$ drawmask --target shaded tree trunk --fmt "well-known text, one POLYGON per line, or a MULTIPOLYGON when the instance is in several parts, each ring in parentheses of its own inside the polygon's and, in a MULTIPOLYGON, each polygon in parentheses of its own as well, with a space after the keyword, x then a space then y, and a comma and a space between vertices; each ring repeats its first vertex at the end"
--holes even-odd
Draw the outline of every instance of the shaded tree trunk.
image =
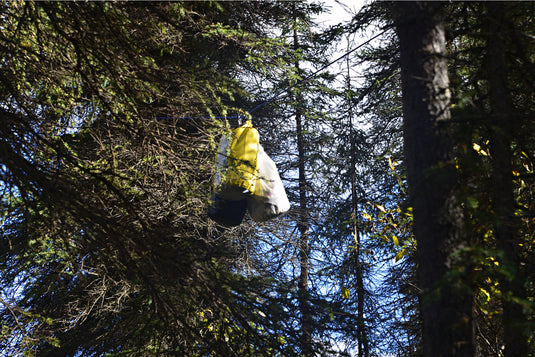
MULTIPOLYGON (((299 195, 299 214, 297 220, 297 226, 300 234, 298 250, 299 254, 300 274, 298 280, 298 293, 301 329, 300 345, 302 354, 305 357, 313 356, 312 335, 312 315, 308 289, 309 261, 309 228, 307 198, 307 185, 305 169, 305 150, 302 106, 303 100, 300 94, 296 94, 296 109, 295 113, 298 156, 298 177, 299 181, 298 185, 299 195)), ((297 29, 293 28, 293 48, 296 53, 299 49, 299 45, 297 29)), ((299 60, 296 57, 295 64, 296 73, 300 74, 299 60)), ((297 21, 294 8, 294 21, 297 21)))
POLYGON ((488 3, 487 44, 489 93, 491 116, 491 131, 490 144, 492 163, 493 190, 492 195, 495 218, 495 233, 498 249, 504 253, 504 258, 500 265, 506 268, 513 278, 503 277, 500 281, 502 291, 506 297, 503 302, 504 357, 527 356, 529 348, 522 324, 525 320, 521 306, 508 298, 507 294, 520 298, 524 297, 522 286, 523 281, 520 269, 520 257, 517 249, 518 245, 517 220, 514 214, 515 205, 513 191, 511 156, 511 124, 509 116, 513 111, 513 106, 507 82, 507 62, 504 44, 507 38, 505 11, 503 3, 499 2, 488 3))
POLYGON ((449 106, 450 102, 449 83, 445 53, 445 33, 442 11, 443 4, 436 2, 397 2, 394 9, 398 15, 396 27, 400 42, 403 103, 404 146, 410 196, 414 212, 414 232, 418 245, 417 258, 419 283, 422 290, 420 305, 422 320, 422 333, 424 356, 434 357, 447 356, 473 356, 472 317, 472 292, 463 284, 462 277, 452 278, 453 274, 462 272, 463 266, 453 259, 452 254, 466 243, 462 208, 456 196, 456 173, 453 158, 453 143, 448 132, 451 127, 449 106))

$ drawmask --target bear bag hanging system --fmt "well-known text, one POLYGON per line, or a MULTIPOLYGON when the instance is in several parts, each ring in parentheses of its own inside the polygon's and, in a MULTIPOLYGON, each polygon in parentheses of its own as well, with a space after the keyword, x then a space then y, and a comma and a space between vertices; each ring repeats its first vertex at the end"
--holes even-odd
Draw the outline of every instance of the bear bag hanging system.
POLYGON ((265 152, 259 142, 259 134, 249 119, 245 124, 222 136, 216 156, 216 169, 211 200, 211 205, 208 211, 208 216, 221 225, 230 227, 240 225, 247 210, 252 219, 258 222, 262 222, 275 217, 289 210, 290 206, 285 190, 274 162, 265 152))

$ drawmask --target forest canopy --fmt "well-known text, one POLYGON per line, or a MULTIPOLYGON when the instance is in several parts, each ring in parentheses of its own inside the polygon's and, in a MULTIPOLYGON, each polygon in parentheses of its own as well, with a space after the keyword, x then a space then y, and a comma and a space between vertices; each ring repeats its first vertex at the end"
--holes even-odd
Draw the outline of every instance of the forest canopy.
POLYGON ((535 77, 535 5, 531 2, 368 2, 346 21, 327 27, 318 20, 332 9, 332 3, 311 1, 40 2, 16 1, 0 2, 0 205, 0 351, 3 356, 491 356, 534 356, 535 316, 535 195, 534 89, 535 77), (239 227, 223 227, 208 218, 219 139, 248 118, 258 130, 263 148, 276 163, 292 206, 287 214, 258 224, 247 215, 239 227))

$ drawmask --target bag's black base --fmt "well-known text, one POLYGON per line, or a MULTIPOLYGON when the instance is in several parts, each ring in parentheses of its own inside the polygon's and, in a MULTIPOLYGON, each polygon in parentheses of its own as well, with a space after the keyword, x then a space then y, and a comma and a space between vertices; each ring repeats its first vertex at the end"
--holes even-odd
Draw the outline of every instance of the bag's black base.
POLYGON ((211 205, 208 211, 208 216, 213 220, 219 224, 224 226, 231 227, 240 225, 244 217, 246 211, 247 205, 246 199, 235 201, 223 199, 212 193, 211 201, 211 205))

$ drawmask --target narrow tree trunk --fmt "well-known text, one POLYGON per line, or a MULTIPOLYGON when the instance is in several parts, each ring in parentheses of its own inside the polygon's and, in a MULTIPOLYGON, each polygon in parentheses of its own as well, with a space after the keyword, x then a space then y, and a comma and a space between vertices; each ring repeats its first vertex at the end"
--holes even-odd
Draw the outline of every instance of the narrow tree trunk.
MULTIPOLYGON (((299 306, 301 318, 301 332, 300 345, 303 357, 308 357, 313 356, 312 335, 312 315, 309 297, 308 286, 309 264, 309 226, 307 200, 307 185, 305 169, 305 149, 303 123, 302 105, 303 101, 301 95, 297 94, 296 97, 297 107, 295 113, 297 139, 298 157, 299 199, 299 212, 297 224, 300 233, 299 246, 299 253, 300 273, 298 281, 298 288, 299 306)), ((299 45, 297 29, 295 27, 293 32, 294 40, 294 51, 299 51, 299 45)), ((295 64, 296 72, 300 74, 299 60, 296 57, 295 64)), ((298 20, 294 15, 294 21, 298 20)))
POLYGON ((449 356, 472 356, 474 352, 471 321, 472 311, 472 293, 465 288, 460 278, 452 279, 447 275, 457 263, 451 255, 466 242, 461 204, 456 199, 456 174, 453 159, 453 147, 447 130, 451 124, 449 107, 450 99, 445 44, 445 33, 441 2, 398 2, 395 6, 398 15, 397 30, 400 42, 403 100, 405 161, 407 168, 409 191, 414 213, 414 231, 417 242, 417 260, 418 278, 422 293, 421 299, 422 333, 424 356, 432 357, 449 356))
POLYGON ((301 316, 301 347, 303 356, 312 356, 313 352, 312 343, 312 319, 308 288, 309 262, 309 244, 308 240, 309 230, 307 201, 305 168, 303 135, 302 122, 302 115, 297 110, 296 115, 296 123, 298 139, 298 149, 299 191, 299 204, 300 212, 298 218, 298 229, 300 233, 299 246, 299 252, 300 274, 298 284, 299 303, 301 316))
MULTIPOLYGON (((490 143, 492 162, 493 192, 493 205, 495 216, 495 231, 497 246, 504 254, 504 259, 500 264, 514 276, 512 280, 506 277, 502 278, 500 282, 501 289, 505 297, 509 292, 515 297, 523 297, 521 272, 519 271, 520 261, 518 252, 517 221, 514 215, 514 202, 510 144, 511 131, 508 116, 513 112, 513 106, 507 82, 507 62, 505 52, 504 43, 507 39, 505 25, 505 9, 502 3, 488 3, 487 44, 489 93, 492 131, 490 143)), ((504 357, 528 356, 528 343, 522 327, 525 318, 520 305, 506 298, 503 302, 504 357)))
MULTIPOLYGON (((351 90, 351 84, 349 56, 347 56, 347 84, 349 108, 348 108, 350 136, 350 145, 351 149, 350 158, 351 182, 351 192, 352 210, 351 214, 352 230, 352 234, 356 248, 351 252, 354 256, 356 280, 357 300, 357 319, 358 357, 369 357, 369 347, 364 314, 364 304, 365 294, 362 265, 360 260, 361 244, 361 240, 357 217, 358 208, 356 174, 356 148, 353 127, 353 112, 351 90)), ((348 44, 349 46, 349 37, 348 44)))

